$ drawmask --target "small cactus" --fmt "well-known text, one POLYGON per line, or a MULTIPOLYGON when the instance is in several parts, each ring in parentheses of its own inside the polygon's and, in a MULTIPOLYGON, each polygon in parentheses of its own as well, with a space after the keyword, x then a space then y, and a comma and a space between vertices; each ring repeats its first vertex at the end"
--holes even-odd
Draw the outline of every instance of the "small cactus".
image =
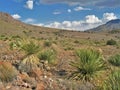
POLYGON ((4 82, 8 82, 13 80, 16 76, 17 75, 17 71, 10 63, 6 62, 0 62, 0 81, 4 82))

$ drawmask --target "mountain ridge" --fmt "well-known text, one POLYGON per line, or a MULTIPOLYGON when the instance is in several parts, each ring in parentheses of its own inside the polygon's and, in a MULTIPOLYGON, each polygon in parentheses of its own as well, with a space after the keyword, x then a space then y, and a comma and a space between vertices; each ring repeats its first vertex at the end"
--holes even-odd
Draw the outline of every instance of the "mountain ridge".
POLYGON ((107 22, 106 23, 99 26, 98 27, 87 30, 87 31, 100 32, 104 31, 102 32, 106 31, 119 30, 120 28, 120 19, 113 19, 115 20, 111 20, 107 22))

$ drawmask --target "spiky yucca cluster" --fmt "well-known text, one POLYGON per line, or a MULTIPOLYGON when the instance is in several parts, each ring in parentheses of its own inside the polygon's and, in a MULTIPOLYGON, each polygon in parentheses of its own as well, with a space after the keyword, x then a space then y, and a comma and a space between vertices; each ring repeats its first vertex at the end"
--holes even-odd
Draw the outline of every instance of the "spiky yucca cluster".
POLYGON ((16 76, 17 75, 17 71, 10 63, 6 62, 0 62, 0 81, 4 82, 8 82, 13 80, 16 76))
POLYGON ((110 57, 108 61, 109 61, 109 64, 110 62, 113 66, 117 66, 120 67, 120 54, 116 54, 116 55, 110 57))
POLYGON ((103 85, 103 89, 101 90, 120 90, 120 70, 112 72, 108 78, 104 83, 103 85))
POLYGON ((72 79, 87 81, 93 80, 92 79, 96 76, 100 75, 101 74, 99 73, 105 69, 105 64, 103 60, 103 58, 100 52, 96 50, 90 49, 79 49, 81 50, 77 50, 76 55, 78 56, 78 60, 75 61, 70 64, 71 65, 75 68, 76 68, 75 72, 74 70, 70 77, 72 79))
POLYGON ((55 63, 55 59, 56 55, 54 50, 50 49, 48 50, 46 50, 40 53, 39 53, 38 57, 41 61, 42 60, 48 61, 49 64, 54 64, 55 63))
POLYGON ((22 60, 19 66, 19 70, 26 72, 32 72, 30 71, 34 70, 34 68, 37 68, 40 63, 39 60, 36 55, 30 55, 28 56, 22 60))
POLYGON ((29 41, 31 42, 26 43, 25 42, 21 48, 22 50, 26 52, 27 55, 35 54, 36 53, 40 50, 40 46, 35 44, 33 41, 29 41))

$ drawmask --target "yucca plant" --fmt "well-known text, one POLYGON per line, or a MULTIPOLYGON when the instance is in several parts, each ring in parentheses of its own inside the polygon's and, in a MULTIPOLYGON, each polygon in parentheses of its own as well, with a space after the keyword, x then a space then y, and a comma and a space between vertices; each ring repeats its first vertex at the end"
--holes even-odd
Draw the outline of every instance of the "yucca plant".
POLYGON ((48 61, 48 63, 52 64, 55 63, 55 59, 56 55, 54 50, 50 49, 48 50, 46 50, 38 54, 38 58, 41 60, 48 61))
POLYGON ((116 55, 110 57, 108 61, 110 61, 108 62, 114 66, 116 66, 120 67, 120 54, 116 54, 116 55))
POLYGON ((33 41, 31 41, 28 43, 22 44, 24 45, 20 48, 23 50, 27 53, 27 55, 35 54, 36 53, 40 50, 40 46, 35 44, 33 41))
POLYGON ((90 49, 79 49, 81 50, 77 50, 76 55, 78 56, 78 60, 75 61, 70 63, 70 65, 74 67, 76 70, 72 72, 71 76, 70 74, 70 79, 73 79, 85 81, 91 81, 91 80, 95 78, 93 77, 99 76, 101 72, 105 69, 105 64, 102 56, 100 52, 96 50, 90 49))
POLYGON ((120 90, 120 70, 112 72, 108 78, 104 83, 103 85, 103 89, 101 90, 120 90))
POLYGON ((26 72, 30 72, 36 68, 37 68, 40 63, 38 57, 35 55, 30 55, 28 56, 22 60, 19 66, 19 70, 26 72))
POLYGON ((15 42, 11 42, 9 45, 11 50, 12 48, 12 50, 15 49, 19 49, 20 47, 21 42, 19 41, 13 41, 15 42))
POLYGON ((9 82, 13 80, 15 77, 16 79, 17 73, 17 71, 10 63, 6 62, 0 62, 0 81, 5 82, 9 82))

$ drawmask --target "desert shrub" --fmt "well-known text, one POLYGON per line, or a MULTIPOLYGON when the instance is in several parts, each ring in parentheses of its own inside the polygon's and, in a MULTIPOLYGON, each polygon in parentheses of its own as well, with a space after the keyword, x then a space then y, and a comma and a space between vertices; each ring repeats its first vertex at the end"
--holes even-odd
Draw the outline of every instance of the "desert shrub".
POLYGON ((113 30, 111 31, 108 32, 112 34, 120 33, 120 30, 113 30))
POLYGON ((9 82, 13 80, 16 76, 17 75, 17 71, 10 63, 4 62, 0 62, 0 81, 5 82, 9 82))
POLYGON ((104 83, 103 85, 103 89, 101 90, 120 90, 120 70, 116 71, 115 71, 110 74, 108 78, 104 83))
POLYGON ((114 66, 120 66, 120 54, 116 54, 116 55, 110 57, 108 61, 110 61, 108 62, 114 66))
POLYGON ((30 55, 28 56, 21 61, 19 66, 19 70, 26 72, 30 72, 36 68, 37 68, 40 63, 38 58, 36 58, 38 57, 34 55, 30 55))
POLYGON ((50 49, 45 51, 44 51, 38 54, 38 58, 41 60, 49 61, 47 62, 51 64, 54 63, 55 63, 55 59, 56 55, 54 50, 50 49))
POLYGON ((111 39, 112 40, 108 40, 106 44, 109 45, 116 45, 117 43, 115 40, 111 39))
POLYGON ((103 58, 100 52, 96 50, 90 49, 79 49, 81 50, 77 50, 76 55, 78 56, 78 60, 75 61, 70 63, 70 65, 74 67, 76 70, 72 72, 72 73, 69 78, 72 79, 80 80, 85 81, 89 81, 95 78, 95 77, 100 75, 100 74, 105 68, 106 67, 104 62, 103 59, 103 58))
POLYGON ((23 31, 24 34, 27 34, 27 31, 23 31))
POLYGON ((67 51, 68 50, 73 50, 75 49, 71 46, 67 46, 69 47, 66 47, 63 49, 67 51))
POLYGON ((0 40, 6 41, 7 39, 8 41, 8 37, 4 35, 1 35, 0 38, 0 40))
POLYGON ((31 41, 28 43, 22 44, 24 45, 20 48, 23 50, 27 53, 27 55, 35 54, 36 53, 40 50, 40 46, 35 44, 33 41, 31 41))
POLYGON ((49 47, 52 45, 52 42, 48 40, 47 39, 44 43, 44 46, 49 47))
POLYGON ((20 39, 17 39, 15 40, 11 42, 10 41, 9 47, 10 45, 10 49, 20 49, 22 43, 21 43, 20 39))
POLYGON ((74 43, 79 43, 79 41, 77 40, 75 40, 74 43))
POLYGON ((16 35, 11 37, 12 39, 21 38, 19 35, 16 35))
POLYGON ((94 44, 98 45, 102 42, 99 41, 94 41, 94 44))

